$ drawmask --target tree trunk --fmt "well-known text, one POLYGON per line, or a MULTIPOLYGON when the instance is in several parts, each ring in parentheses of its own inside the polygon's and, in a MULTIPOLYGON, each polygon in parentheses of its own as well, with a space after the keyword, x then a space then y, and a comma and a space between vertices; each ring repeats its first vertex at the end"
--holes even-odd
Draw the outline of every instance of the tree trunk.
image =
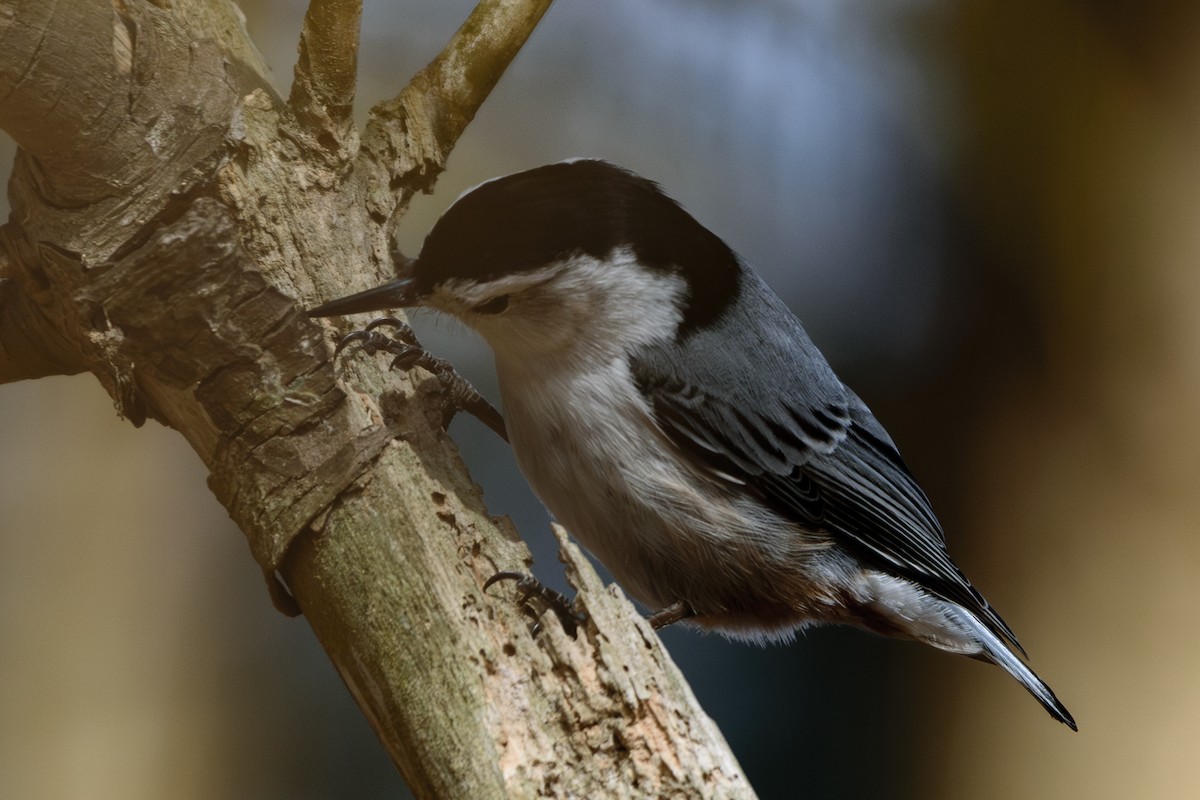
POLYGON ((505 592, 484 596, 481 582, 498 569, 527 569, 530 555, 506 521, 491 518, 441 425, 439 387, 427 374, 386 374, 369 358, 333 358, 331 329, 306 319, 303 306, 389 278, 391 235, 413 192, 430 188, 454 143, 548 6, 550 0, 483 0, 440 55, 393 100, 379 105, 360 134, 352 120, 360 4, 355 0, 313 0, 306 17, 295 81, 288 100, 281 99, 230 0, 0 1, 0 125, 21 145, 10 187, 13 215, 0 232, 0 381, 92 371, 135 426, 151 417, 181 432, 210 469, 210 487, 245 533, 279 606, 303 613, 415 793, 423 797, 585 796, 752 797, 738 764, 653 634, 617 589, 606 589, 560 531, 563 555, 590 619, 574 640, 551 620, 537 639, 505 592))

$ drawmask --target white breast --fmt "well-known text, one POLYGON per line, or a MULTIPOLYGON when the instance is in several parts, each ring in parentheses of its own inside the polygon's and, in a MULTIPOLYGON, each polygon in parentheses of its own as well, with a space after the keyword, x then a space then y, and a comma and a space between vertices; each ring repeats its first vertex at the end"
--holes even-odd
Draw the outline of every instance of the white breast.
POLYGON ((501 388, 508 428, 520 468, 549 511, 608 567, 625 589, 653 609, 684 599, 695 607, 723 608, 750 590, 742 583, 748 580, 760 586, 765 573, 782 568, 794 573, 798 565, 797 552, 781 543, 799 544, 795 537, 780 537, 779 526, 787 524, 748 498, 725 492, 699 469, 688 464, 657 430, 648 407, 634 385, 623 359, 598 370, 559 373, 548 379, 529 381, 527 372, 518 377, 501 368, 501 388), (728 569, 734 563, 753 567, 744 571, 728 569))
POLYGON ((639 563, 645 560, 641 550, 660 536, 663 508, 653 506, 651 498, 666 491, 662 484, 681 481, 653 431, 645 404, 635 395, 631 380, 615 381, 613 375, 594 372, 562 374, 531 385, 524 377, 509 381, 501 370, 501 390, 508 428, 519 466, 536 493, 553 515, 607 566, 627 589, 650 604, 658 599, 648 586, 641 586, 639 563))

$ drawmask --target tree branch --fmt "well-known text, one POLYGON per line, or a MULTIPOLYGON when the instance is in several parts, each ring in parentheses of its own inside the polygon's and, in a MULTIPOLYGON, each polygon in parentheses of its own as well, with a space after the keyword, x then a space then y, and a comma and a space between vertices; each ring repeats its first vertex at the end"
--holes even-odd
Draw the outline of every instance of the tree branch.
POLYGON ((232 4, 187 2, 178 11, 147 2, 46 2, 20 0, 7 24, 0 27, 0 125, 22 148, 16 169, 29 172, 24 180, 38 187, 36 193, 14 198, 13 213, 40 239, 83 257, 88 268, 107 261, 133 234, 163 210, 163 198, 184 195, 213 169, 202 162, 217 155, 241 91, 257 85, 269 90, 266 67, 242 30, 240 15, 232 4), (52 219, 58 226, 53 231, 41 228, 52 219), (52 211, 42 215, 39 203, 52 211))
POLYGON ((21 0, 0 23, 0 126, 20 144, 9 194, 13 219, 1 238, 9 253, 0 336, 6 355, 0 381, 20 380, 54 371, 70 374, 91 368, 117 400, 119 410, 136 423, 145 417, 125 366, 111 364, 111 339, 96 330, 95 310, 73 305, 83 271, 101 268, 183 210, 225 155, 221 147, 242 90, 257 87, 269 93, 266 67, 245 34, 239 11, 229 3, 183 3, 171 11, 146 2, 60 3, 21 0))
POLYGON ((35 308, 22 302, 16 281, 2 276, 7 272, 9 260, 4 252, 0 249, 0 384, 54 375, 71 375, 84 371, 86 367, 57 329, 40 318, 35 308))
POLYGON ((352 118, 357 72, 357 59, 362 8, 361 0, 311 0, 304 21, 299 44, 299 58, 296 65, 288 106, 296 118, 299 128, 309 135, 314 150, 325 150, 336 158, 349 147, 358 144, 352 118))
POLYGON ((550 6, 552 0, 482 0, 435 59, 416 75, 397 97, 373 107, 363 138, 362 168, 373 173, 366 200, 374 216, 392 221, 387 234, 394 233, 394 215, 405 210, 413 192, 430 190, 456 142, 550 6))
MULTIPOLYGON (((17 129, 23 146, 10 188, 15 214, 0 231, 0 251, 9 262, 0 281, 0 343, 37 349, 46 326, 66 345, 8 359, 29 374, 65 354, 97 375, 132 422, 152 416, 181 431, 211 470, 210 486, 246 535, 263 573, 283 576, 322 644, 418 796, 492 798, 568 793, 579 796, 748 797, 752 795, 732 756, 649 630, 618 592, 606 592, 573 547, 563 548, 592 620, 573 641, 554 623, 535 641, 515 604, 482 594, 482 581, 499 569, 528 568, 529 553, 506 521, 492 519, 441 426, 440 385, 423 374, 385 375, 370 358, 342 359, 334 372, 329 328, 308 321, 297 301, 344 291, 387 274, 391 212, 432 181, 457 137, 545 10, 547 2, 484 0, 443 52, 398 98, 395 116, 376 110, 369 147, 355 160, 345 150, 321 158, 296 137, 297 119, 269 86, 231 3, 224 0, 50 4, 21 0, 16 25, 0 26, 0 125, 17 129), (44 321, 31 318, 24 339, 5 334, 10 308, 26 304, 44 321), (26 112, 53 119, 61 131, 40 142, 26 112), (86 91, 71 86, 69 76, 82 76, 86 91)), ((298 107, 352 91, 352 77, 317 52, 334 45, 310 30, 312 87, 292 93, 298 107)), ((350 16, 340 15, 339 38, 345 43, 350 16)), ((352 8, 329 2, 329 14, 352 8)))

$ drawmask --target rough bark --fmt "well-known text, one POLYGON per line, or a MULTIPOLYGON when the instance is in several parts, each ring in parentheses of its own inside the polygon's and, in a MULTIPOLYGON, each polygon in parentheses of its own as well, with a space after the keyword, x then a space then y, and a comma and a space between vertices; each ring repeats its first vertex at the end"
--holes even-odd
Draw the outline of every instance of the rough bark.
POLYGON ((331 330, 304 317, 304 304, 364 287, 388 276, 390 234, 413 193, 430 187, 455 141, 548 6, 549 0, 484 0, 442 53, 394 99, 375 108, 361 138, 351 119, 360 2, 356 0, 314 0, 306 18, 296 79, 287 102, 272 86, 234 5, 226 0, 0 1, 0 125, 21 145, 9 191, 14 213, 0 232, 0 382, 90 370, 134 425, 153 417, 183 434, 209 467, 211 488, 243 531, 280 604, 302 611, 411 786, 422 797, 586 796, 747 797, 752 793, 724 742, 651 632, 617 590, 606 590, 564 537, 563 552, 591 620, 573 640, 552 621, 536 640, 505 592, 483 595, 480 584, 496 569, 525 569, 530 555, 506 521, 491 518, 440 425, 438 388, 427 376, 385 374, 368 358, 332 360, 331 330))

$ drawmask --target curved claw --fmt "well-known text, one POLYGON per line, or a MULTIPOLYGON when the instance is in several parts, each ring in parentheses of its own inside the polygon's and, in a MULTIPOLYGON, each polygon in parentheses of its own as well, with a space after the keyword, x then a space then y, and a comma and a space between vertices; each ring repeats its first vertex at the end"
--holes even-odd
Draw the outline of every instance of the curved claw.
POLYGON ((335 358, 348 346, 356 341, 361 341, 366 342, 372 337, 372 333, 366 330, 357 330, 343 336, 339 341, 335 348, 334 356, 335 358))
POLYGON ((411 327, 405 322, 396 317, 388 316, 376 319, 367 324, 363 330, 366 331, 371 331, 378 327, 385 325, 392 327, 401 328, 411 333, 411 327))
POLYGON ((395 356, 389 365, 389 369, 409 370, 416 365, 416 364, 425 353, 423 349, 415 345, 399 345, 394 349, 389 348, 389 352, 395 352, 395 356))
POLYGON ((521 584, 528 583, 534 580, 532 576, 528 574, 509 571, 501 571, 494 574, 484 581, 483 588, 484 592, 497 582, 504 580, 512 580, 518 582, 518 588, 521 588, 521 584))
POLYGON ((520 604, 524 612, 534 621, 531 631, 535 638, 541 629, 540 617, 547 609, 552 610, 559 619, 565 632, 572 638, 576 637, 579 623, 584 621, 585 617, 575 612, 570 602, 562 593, 544 586, 537 578, 530 574, 508 571, 501 571, 490 576, 483 584, 484 591, 499 581, 506 580, 515 581, 521 594, 520 604), (544 605, 540 611, 531 607, 528 602, 535 597, 544 605))
POLYGON ((335 349, 335 359, 347 346, 359 341, 370 354, 382 349, 405 348, 404 352, 398 354, 398 360, 392 364, 403 363, 401 359, 411 357, 410 351, 422 352, 411 326, 397 317, 388 316, 374 319, 361 329, 347 334, 340 339, 335 349), (390 336, 376 330, 383 326, 394 328, 398 331, 390 336))

